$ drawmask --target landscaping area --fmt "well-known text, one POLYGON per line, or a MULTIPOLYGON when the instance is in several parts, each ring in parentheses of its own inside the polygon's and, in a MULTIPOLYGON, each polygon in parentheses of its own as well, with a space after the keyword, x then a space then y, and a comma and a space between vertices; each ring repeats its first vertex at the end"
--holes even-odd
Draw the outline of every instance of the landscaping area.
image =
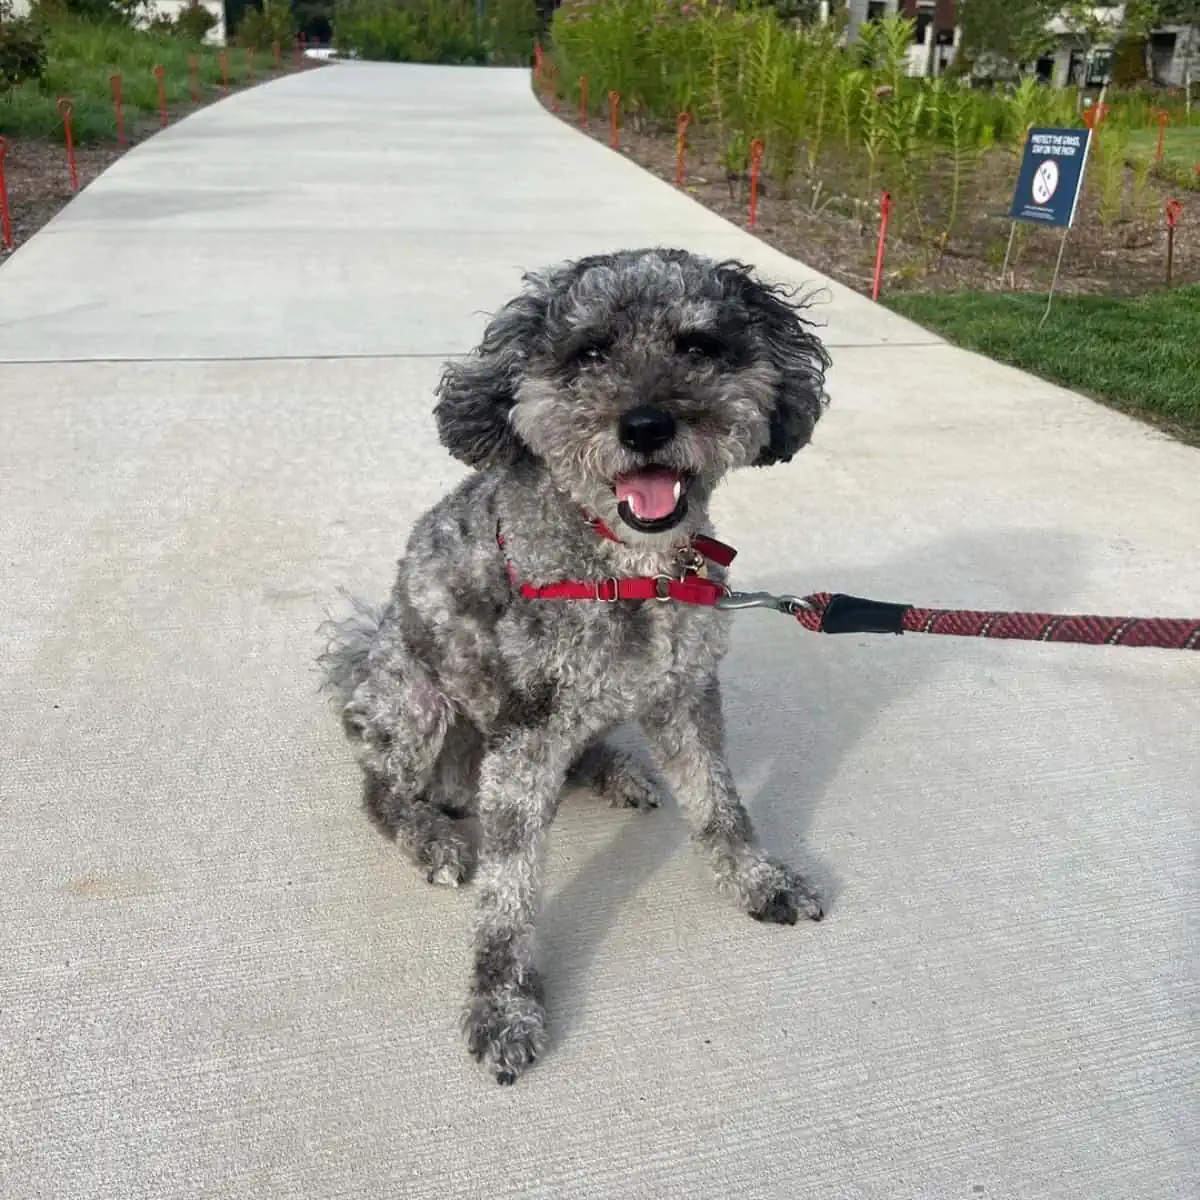
POLYGON ((861 28, 857 46, 842 47, 835 27, 784 22, 774 9, 677 0, 566 0, 556 14, 538 84, 544 104, 597 139, 612 142, 614 111, 620 151, 737 224, 748 225, 753 163, 758 160, 755 231, 762 239, 861 292, 871 293, 884 192, 891 200, 881 299, 950 338, 1188 434, 1197 432, 1198 305, 1200 274, 1200 113, 1188 111, 1183 95, 1108 90, 1096 127, 1077 215, 1062 257, 1056 306, 1045 326, 1038 328, 1062 239, 1060 231, 1017 224, 1006 273, 1001 275, 1013 226, 1007 217, 1027 130, 1032 126, 1084 128, 1083 114, 1099 97, 1049 88, 1031 78, 997 91, 970 87, 964 81, 914 79, 904 73, 914 27, 894 17, 861 28), (1179 200, 1173 259, 1174 290, 1164 293, 1169 200, 1179 200), (1157 157, 1160 112, 1169 116, 1157 157))
POLYGON ((282 6, 260 10, 243 30, 240 46, 225 48, 203 42, 213 18, 196 4, 183 8, 175 21, 157 20, 148 27, 135 27, 124 8, 91 5, 87 15, 43 3, 28 20, 16 20, 0 0, 0 87, 0 134, 7 144, 4 159, 14 249, 48 221, 75 194, 68 168, 61 100, 69 101, 79 189, 85 186, 130 147, 162 128, 159 81, 154 68, 162 66, 162 93, 169 123, 204 105, 284 71, 312 65, 295 54, 291 11, 282 6), (113 76, 119 76, 124 142, 119 141, 113 76))
MULTIPOLYGON (((843 47, 837 25, 799 24, 770 7, 699 0, 566 0, 555 13, 535 83, 545 106, 607 143, 616 135, 619 151, 734 222, 748 225, 752 176, 755 180, 755 231, 762 239, 861 292, 872 291, 883 195, 890 197, 890 219, 881 281, 882 301, 952 340, 1147 417, 1182 437, 1200 440, 1200 404, 1195 383, 1200 323, 1200 115, 1177 93, 1109 89, 1096 125, 1077 217, 1064 248, 1054 311, 1040 324, 1060 245, 1058 230, 1011 224, 1006 216, 1029 126, 1079 127, 1098 96, 1042 86, 1031 77, 999 89, 972 87, 960 79, 913 79, 905 73, 914 27, 894 17, 863 26, 854 45, 843 47), (1167 202, 1179 201, 1173 260, 1174 290, 1165 291, 1167 202)), ((72 197, 59 100, 69 99, 80 187, 161 124, 158 66, 168 121, 273 74, 309 64, 294 51, 296 12, 279 2, 237 10, 236 44, 226 49, 203 42, 213 18, 196 4, 147 25, 124 0, 43 0, 30 19, 16 20, 0 0, 0 118, 14 244, 18 246, 72 197), (112 81, 119 74, 125 141, 119 142, 112 81)), ((540 23, 537 0, 489 0, 481 20, 473 0, 339 0, 332 7, 333 44, 344 53, 380 60, 519 65, 527 61, 540 23)))

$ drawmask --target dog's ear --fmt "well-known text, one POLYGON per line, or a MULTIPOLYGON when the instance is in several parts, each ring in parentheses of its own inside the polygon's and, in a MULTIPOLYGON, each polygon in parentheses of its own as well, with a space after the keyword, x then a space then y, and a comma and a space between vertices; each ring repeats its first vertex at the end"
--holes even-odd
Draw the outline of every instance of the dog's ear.
POLYGON ((544 326, 547 308, 547 294, 539 279, 530 277, 525 292, 507 304, 492 318, 477 349, 468 358, 448 365, 439 386, 435 414, 441 443, 458 459, 476 468, 516 464, 531 454, 509 421, 527 361, 544 326))
POLYGON ((767 284, 755 278, 750 269, 741 263, 723 264, 723 271, 749 312, 751 322, 779 378, 774 408, 770 414, 770 438, 754 462, 754 466, 765 466, 788 461, 810 441, 813 430, 827 403, 824 380, 830 359, 822 343, 810 330, 810 325, 800 315, 803 304, 784 288, 767 284))

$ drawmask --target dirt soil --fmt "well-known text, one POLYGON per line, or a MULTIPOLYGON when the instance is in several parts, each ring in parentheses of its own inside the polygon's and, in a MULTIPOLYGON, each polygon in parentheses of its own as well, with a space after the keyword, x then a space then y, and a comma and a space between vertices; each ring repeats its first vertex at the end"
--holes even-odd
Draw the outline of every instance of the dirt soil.
MULTIPOLYGON (((954 234, 942 250, 931 232, 945 211, 951 186, 947 168, 941 167, 937 191, 923 207, 927 239, 912 236, 916 226, 911 203, 898 196, 887 241, 882 288, 884 292, 1047 291, 1062 232, 1018 224, 1009 272, 1002 285, 1000 275, 1012 223, 1006 217, 1017 175, 1017 159, 1009 149, 990 150, 963 187, 954 234)), ((1164 286, 1166 258, 1165 202, 1176 194, 1183 204, 1175 236, 1173 280, 1178 284, 1200 282, 1200 192, 1174 190, 1151 176, 1135 187, 1132 171, 1126 170, 1117 190, 1119 214, 1109 189, 1106 220, 1099 219, 1103 203, 1099 178, 1089 180, 1065 248, 1058 288, 1061 294, 1137 295, 1164 286)), ((767 243, 859 291, 870 294, 879 230, 878 191, 824 157, 819 190, 807 177, 802 162, 787 197, 768 172, 762 175, 755 233, 767 243)), ((715 138, 693 125, 687 140, 685 191, 695 199, 739 226, 748 227, 749 188, 746 176, 730 177, 715 138)), ((670 183, 676 182, 676 141, 674 131, 627 122, 620 131, 622 154, 670 183)), ((608 145, 609 123, 593 116, 587 133, 608 145)), ((564 105, 558 117, 578 127, 578 116, 564 105)))
MULTIPOLYGON (((65 145, 62 140, 4 135, 8 146, 4 162, 13 245, 11 252, 0 242, 0 263, 54 217, 74 196, 69 177, 65 145)), ((75 146, 79 190, 82 190, 133 146, 161 131, 157 114, 126 120, 127 145, 123 147, 113 142, 91 142, 75 146)), ((169 124, 173 124, 197 109, 224 99, 222 92, 213 90, 201 95, 200 105, 177 106, 168 110, 169 124)), ((229 95, 269 80, 260 79, 252 83, 230 84, 229 95)), ((311 69, 324 65, 314 60, 304 69, 311 69)))

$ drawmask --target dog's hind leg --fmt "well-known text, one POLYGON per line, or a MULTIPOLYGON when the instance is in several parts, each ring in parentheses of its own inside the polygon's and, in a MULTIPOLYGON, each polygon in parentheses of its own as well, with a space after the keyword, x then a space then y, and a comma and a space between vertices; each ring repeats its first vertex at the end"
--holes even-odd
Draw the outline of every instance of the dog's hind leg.
POLYGON ((592 789, 612 806, 650 810, 657 808, 660 802, 660 789, 646 768, 630 753, 604 740, 598 740, 590 745, 575 762, 568 773, 567 785, 592 789))
POLYGON ((382 778, 366 772, 364 780, 364 807, 368 815, 386 836, 396 841, 423 873, 429 883, 457 887, 467 879, 474 865, 474 850, 459 818, 447 812, 424 796, 408 799, 400 798, 382 778))
POLYGON ((441 754, 456 713, 422 666, 402 652, 389 657, 386 663, 374 665, 344 708, 341 720, 365 774, 364 810, 385 835, 395 840, 432 882, 456 887, 468 877, 473 864, 473 849, 459 821, 432 794, 441 754))

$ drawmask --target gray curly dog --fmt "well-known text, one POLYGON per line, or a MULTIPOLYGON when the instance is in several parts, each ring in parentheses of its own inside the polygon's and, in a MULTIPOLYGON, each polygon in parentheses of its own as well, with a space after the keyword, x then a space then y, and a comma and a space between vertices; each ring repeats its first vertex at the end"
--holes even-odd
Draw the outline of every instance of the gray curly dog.
MULTIPOLYGON (((696 538, 709 534, 707 508, 715 487, 731 469, 786 462, 808 441, 825 404, 824 375, 830 360, 788 293, 760 281, 741 263, 712 261, 681 250, 640 250, 590 257, 526 277, 524 289, 493 318, 475 352, 445 369, 435 410, 441 441, 475 472, 417 522, 390 598, 380 613, 361 603, 349 619, 332 624, 322 664, 365 777, 365 810, 416 862, 431 882, 456 886, 475 873, 479 898, 473 971, 462 1024, 469 1050, 503 1084, 512 1083, 545 1047, 545 1015, 533 947, 542 849, 566 782, 585 784, 615 804, 653 807, 657 786, 635 759, 603 740, 616 726, 638 722, 663 781, 671 788, 724 888, 757 920, 789 924, 823 916, 821 901, 803 877, 759 850, 724 756, 718 665, 727 647, 727 614, 710 606, 625 599, 607 603, 523 597, 520 586, 594 580, 601 600, 615 580, 697 578, 696 538)), ((713 563, 709 576, 720 584, 724 569, 713 563)))

